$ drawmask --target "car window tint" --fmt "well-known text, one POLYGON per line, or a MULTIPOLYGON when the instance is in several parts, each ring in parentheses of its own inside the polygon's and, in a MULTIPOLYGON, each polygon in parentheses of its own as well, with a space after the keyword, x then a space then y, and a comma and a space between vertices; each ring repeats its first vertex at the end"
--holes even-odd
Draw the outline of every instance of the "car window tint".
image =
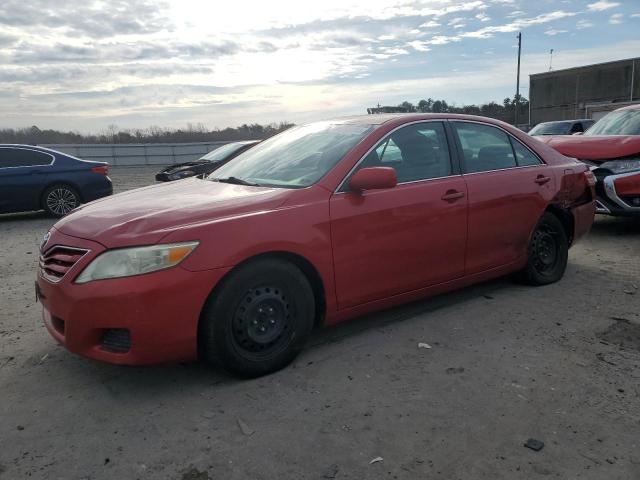
POLYGON ((454 122, 456 131, 462 147, 464 161, 467 173, 483 172, 515 167, 516 163, 509 138, 505 132, 495 127, 475 123, 459 122, 454 122))
POLYGON ((392 133, 381 141, 375 149, 371 151, 359 167, 386 166, 393 167, 396 171, 399 183, 408 182, 447 176, 451 174, 451 164, 448 145, 443 124, 439 122, 429 122, 406 126, 392 133))
POLYGON ((0 148, 0 168, 13 167, 23 167, 48 165, 52 163, 53 159, 51 155, 41 152, 28 149, 14 148, 0 148))
POLYGON ((571 128, 570 133, 575 133, 582 132, 585 130, 580 122, 577 122, 573 124, 571 128))
POLYGON ((521 143, 517 140, 515 138, 511 138, 512 145, 515 153, 518 166, 529 166, 542 164, 541 163, 540 159, 521 143))

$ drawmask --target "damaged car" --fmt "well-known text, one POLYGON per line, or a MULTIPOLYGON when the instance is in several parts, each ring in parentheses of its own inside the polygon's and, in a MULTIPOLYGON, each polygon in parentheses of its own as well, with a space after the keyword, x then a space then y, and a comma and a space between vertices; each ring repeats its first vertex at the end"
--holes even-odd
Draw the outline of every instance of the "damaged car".
POLYGON ((567 266, 569 248, 591 228, 595 210, 593 187, 596 181, 585 164, 564 156, 513 127, 493 119, 453 114, 412 114, 350 117, 295 127, 260 143, 204 179, 194 178, 132 190, 81 207, 52 226, 41 246, 35 293, 42 303, 43 320, 50 334, 70 351, 96 360, 131 365, 192 360, 199 356, 242 376, 259 376, 285 367, 300 352, 316 327, 331 325, 372 312, 513 273, 529 285, 548 285, 561 279, 567 266))
POLYGON ((260 142, 257 140, 250 140, 244 141, 231 142, 221 146, 203 156, 199 159, 194 161, 171 165, 158 172, 155 177, 156 181, 163 182, 173 181, 190 177, 209 174, 229 161, 260 142))
POLYGON ((609 113, 582 135, 578 136, 563 136, 535 137, 563 154, 581 160, 590 167, 597 180, 596 188, 597 200, 597 213, 615 216, 633 216, 640 217, 640 104, 620 108, 609 113))

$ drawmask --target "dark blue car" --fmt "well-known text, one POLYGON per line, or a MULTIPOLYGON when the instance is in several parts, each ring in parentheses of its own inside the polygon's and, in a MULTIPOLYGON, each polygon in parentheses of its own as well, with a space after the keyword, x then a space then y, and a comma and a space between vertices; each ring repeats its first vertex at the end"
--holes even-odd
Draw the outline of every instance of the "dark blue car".
POLYGON ((4 213, 43 210, 56 217, 64 216, 79 205, 112 194, 112 183, 108 176, 108 164, 103 162, 86 161, 47 148, 25 145, 0 145, 0 213, 4 213))

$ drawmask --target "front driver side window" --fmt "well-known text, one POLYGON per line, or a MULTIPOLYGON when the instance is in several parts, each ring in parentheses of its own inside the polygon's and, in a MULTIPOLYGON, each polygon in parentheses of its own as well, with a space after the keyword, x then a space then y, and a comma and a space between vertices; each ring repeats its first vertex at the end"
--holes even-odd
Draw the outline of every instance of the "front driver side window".
POLYGON ((427 122, 410 125, 396 130, 383 139, 367 156, 357 169, 376 166, 387 166, 395 169, 399 183, 403 183, 447 176, 451 175, 451 163, 445 130, 442 122, 427 122))

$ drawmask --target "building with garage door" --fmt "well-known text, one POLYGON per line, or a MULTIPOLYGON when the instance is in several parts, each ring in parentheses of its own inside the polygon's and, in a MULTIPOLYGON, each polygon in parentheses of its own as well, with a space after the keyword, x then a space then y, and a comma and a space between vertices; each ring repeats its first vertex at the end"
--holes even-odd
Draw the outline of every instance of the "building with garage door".
POLYGON ((610 111, 631 103, 640 103, 640 57, 629 59, 535 74, 530 76, 530 122, 532 126, 542 122, 583 118, 592 118, 597 120, 610 111))

